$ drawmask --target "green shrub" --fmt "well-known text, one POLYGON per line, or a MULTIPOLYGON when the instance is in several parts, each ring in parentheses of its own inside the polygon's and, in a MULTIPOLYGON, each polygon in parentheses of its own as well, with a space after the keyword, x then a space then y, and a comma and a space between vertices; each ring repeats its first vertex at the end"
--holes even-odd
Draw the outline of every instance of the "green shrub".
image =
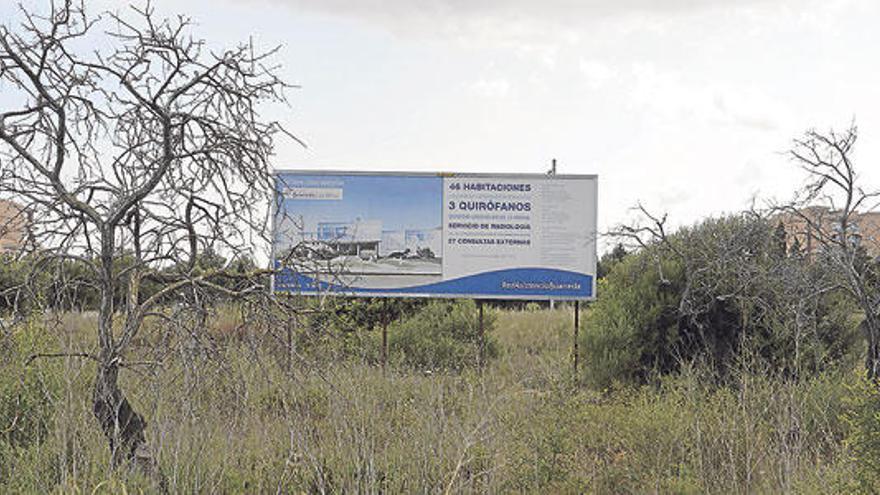
POLYGON ((740 215, 708 220, 670 235, 665 242, 656 242, 615 262, 606 277, 598 282, 598 299, 589 311, 582 338, 588 383, 603 389, 615 382, 644 383, 650 376, 676 371, 681 364, 697 360, 710 365, 718 377, 724 380, 741 360, 744 351, 764 362, 774 371, 789 376, 803 376, 831 368, 851 357, 858 341, 853 303, 836 291, 820 292, 818 288, 833 286, 832 275, 823 264, 786 254, 768 220, 740 215))
MULTIPOLYGON (((623 260, 609 276, 599 281, 597 291, 601 297, 589 312, 583 335, 583 344, 588 382, 598 388, 608 387, 615 381, 628 382, 643 381, 653 370, 668 371, 674 367, 672 350, 680 344, 675 309, 679 300, 680 284, 662 285, 659 279, 659 271, 650 266, 650 261, 644 256, 630 256, 623 260)), ((681 266, 667 261, 664 265, 665 276, 680 281, 681 266)))
POLYGON ((371 364, 379 363, 381 356, 381 329, 383 325, 391 325, 414 314, 428 302, 423 299, 366 298, 345 298, 341 297, 322 300, 315 298, 303 298, 302 305, 315 311, 311 315, 299 318, 294 334, 294 347, 297 353, 323 362, 329 362, 342 359, 355 358, 371 364))
POLYGON ((390 359, 397 364, 425 370, 459 370, 478 365, 481 345, 483 349, 483 358, 487 360, 498 356, 498 344, 491 334, 495 323, 495 317, 491 309, 485 308, 483 327, 484 334, 481 339, 476 304, 471 300, 466 301, 432 301, 411 316, 390 326, 388 339, 390 359))

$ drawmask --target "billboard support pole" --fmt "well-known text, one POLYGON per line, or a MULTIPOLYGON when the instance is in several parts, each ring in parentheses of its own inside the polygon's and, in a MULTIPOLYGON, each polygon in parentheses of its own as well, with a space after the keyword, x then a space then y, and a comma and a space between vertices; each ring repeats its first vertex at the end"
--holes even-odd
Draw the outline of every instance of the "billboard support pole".
MULTIPOLYGON (((547 173, 548 176, 555 176, 557 172, 557 162, 556 158, 552 158, 551 163, 551 169, 547 173)), ((549 305, 551 311, 555 309, 555 300, 550 298, 549 305)))
POLYGON ((576 300, 574 303, 574 329, 573 352, 573 363, 574 379, 576 383, 578 379, 578 371, 579 349, 578 345, 579 329, 579 301, 576 300))
POLYGON ((481 372, 484 366, 485 339, 484 330, 484 321, 483 300, 477 300, 478 316, 478 336, 479 340, 478 361, 479 368, 481 372))
POLYGON ((386 370, 388 350, 387 343, 387 329, 389 317, 387 299, 383 299, 382 324, 382 351, 381 355, 382 367, 383 375, 386 370))
POLYGON ((290 372, 292 368, 293 354, 293 349, 292 345, 293 340, 292 336, 293 332, 292 327, 293 325, 292 320, 289 319, 286 326, 287 340, 287 346, 286 367, 288 372, 290 372))
MULTIPOLYGON (((293 340, 294 328, 296 324, 296 313, 292 318, 288 318, 286 324, 286 347, 287 345, 286 354, 286 369, 288 373, 291 372, 293 363, 294 352, 293 345, 293 340)), ((288 293, 285 301, 289 303, 291 297, 288 293)))

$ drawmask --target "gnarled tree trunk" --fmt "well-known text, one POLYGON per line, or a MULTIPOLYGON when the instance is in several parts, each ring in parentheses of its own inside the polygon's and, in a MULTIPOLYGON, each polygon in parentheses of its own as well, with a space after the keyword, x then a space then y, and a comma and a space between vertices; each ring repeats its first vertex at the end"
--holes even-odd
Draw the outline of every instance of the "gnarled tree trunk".
POLYGON ((111 465, 113 469, 126 465, 163 485, 155 460, 148 447, 145 434, 146 422, 141 414, 136 412, 119 387, 118 381, 120 357, 118 348, 113 337, 114 296, 116 287, 114 276, 114 230, 108 227, 102 234, 101 279, 101 299, 98 318, 98 336, 101 350, 93 390, 93 412, 108 442, 111 455, 111 465))
POLYGON ((880 381, 880 342, 878 342, 878 336, 880 332, 878 332, 876 319, 868 315, 864 321, 860 324, 861 329, 864 334, 868 344, 865 365, 868 377, 873 380, 880 381))
POLYGON ((136 412, 118 386, 118 365, 114 362, 107 363, 103 362, 98 367, 93 390, 93 412, 101 428, 109 443, 113 468, 128 463, 150 475, 155 474, 155 462, 147 447, 145 435, 146 423, 142 415, 136 412))

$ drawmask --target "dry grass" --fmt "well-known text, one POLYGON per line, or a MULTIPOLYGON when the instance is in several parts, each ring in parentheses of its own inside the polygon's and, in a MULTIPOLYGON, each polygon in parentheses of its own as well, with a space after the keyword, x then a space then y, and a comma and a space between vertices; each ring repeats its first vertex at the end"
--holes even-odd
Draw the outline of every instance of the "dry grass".
MULTIPOLYGON (((574 386, 570 370, 571 311, 499 311, 495 330, 503 352, 484 372, 426 373, 391 368, 386 372, 358 360, 315 364, 301 361, 288 371, 269 341, 240 331, 232 313, 221 315, 215 334, 236 337, 212 340, 212 347, 180 339, 163 343, 162 366, 135 366, 125 371, 122 385, 149 421, 148 435, 171 493, 292 493, 304 492, 429 493, 611 493, 674 492, 678 493, 833 492, 843 487, 852 467, 843 451, 842 403, 853 375, 824 376, 794 384, 773 380, 756 373, 743 373, 736 387, 718 389, 706 384, 697 369, 666 379, 658 386, 597 392, 574 386)), ((31 342, 8 354, 1 371, 10 384, 32 374, 42 377, 40 393, 49 397, 49 431, 43 440, 9 450, 0 477, 0 492, 117 493, 155 490, 150 481, 108 472, 108 451, 90 413, 89 385, 94 365, 78 358, 43 360, 25 370, 20 357, 35 350, 89 348, 92 315, 68 315, 50 338, 30 338, 37 328, 22 329, 12 340, 31 342)), ((151 360, 158 340, 153 339, 136 359, 151 360)))

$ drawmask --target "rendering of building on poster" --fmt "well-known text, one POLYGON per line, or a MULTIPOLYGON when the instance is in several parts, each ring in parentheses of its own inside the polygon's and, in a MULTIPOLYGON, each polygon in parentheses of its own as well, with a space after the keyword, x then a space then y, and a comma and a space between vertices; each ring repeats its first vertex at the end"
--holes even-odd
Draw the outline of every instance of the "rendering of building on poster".
POLYGON ((483 299, 586 300, 595 298, 596 253, 597 177, 586 175, 389 173, 280 171, 276 173, 276 187, 280 199, 274 221, 273 263, 282 270, 273 278, 274 291, 311 295, 328 294, 380 297, 463 297, 483 299))

